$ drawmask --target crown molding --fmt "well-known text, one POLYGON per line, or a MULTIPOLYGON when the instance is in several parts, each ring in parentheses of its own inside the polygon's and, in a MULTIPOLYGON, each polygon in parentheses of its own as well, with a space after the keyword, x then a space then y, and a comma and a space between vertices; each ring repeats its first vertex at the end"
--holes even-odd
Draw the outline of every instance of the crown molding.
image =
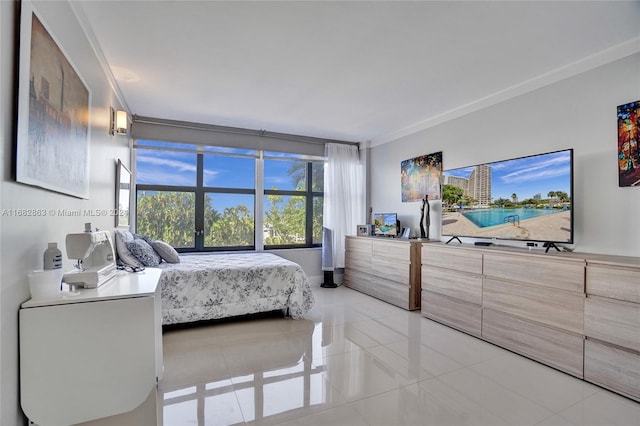
POLYGON ((121 105, 123 109, 127 111, 130 115, 132 114, 128 105, 111 69, 85 13, 81 5, 82 2, 67 0, 87 39, 114 93, 118 101, 121 105))
POLYGON ((483 109, 552 84, 624 58, 640 52, 640 36, 639 36, 569 64, 527 80, 466 104, 447 111, 398 130, 372 139, 370 146, 375 147, 427 129, 443 123, 483 109))

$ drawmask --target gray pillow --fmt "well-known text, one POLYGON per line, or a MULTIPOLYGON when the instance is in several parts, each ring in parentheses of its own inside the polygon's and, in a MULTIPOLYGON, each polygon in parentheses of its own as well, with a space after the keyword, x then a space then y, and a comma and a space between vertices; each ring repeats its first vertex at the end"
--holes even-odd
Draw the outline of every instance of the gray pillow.
POLYGON ((115 229, 116 241, 116 251, 121 263, 131 266, 137 267, 141 267, 145 266, 130 252, 125 243, 134 241, 134 237, 132 232, 115 229))
POLYGON ((151 237, 135 233, 132 233, 134 239, 141 239, 148 243, 150 246, 153 241, 153 240, 151 237))
POLYGON ((151 244, 152 248, 159 254, 162 259, 168 263, 180 263, 179 253, 170 245, 168 243, 161 241, 153 241, 151 244))
POLYGON ((127 248, 144 266, 149 267, 156 267, 160 264, 161 260, 160 256, 156 253, 152 247, 142 239, 133 239, 135 240, 125 243, 127 248))

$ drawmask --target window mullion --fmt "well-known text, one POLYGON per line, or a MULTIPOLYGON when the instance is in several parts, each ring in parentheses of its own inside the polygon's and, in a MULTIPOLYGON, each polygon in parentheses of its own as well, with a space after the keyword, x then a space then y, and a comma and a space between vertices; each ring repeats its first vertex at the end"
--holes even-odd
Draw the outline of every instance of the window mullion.
POLYGON ((305 193, 306 197, 305 232, 305 241, 307 246, 312 246, 313 242, 313 206, 312 187, 313 183, 312 168, 312 162, 307 162, 306 172, 307 176, 306 181, 306 191, 305 193))
POLYGON ((255 186, 254 209, 254 222, 255 226, 254 230, 255 234, 254 233, 255 250, 259 252, 264 251, 264 198, 265 194, 264 187, 264 152, 260 150, 259 156, 255 161, 255 186))
POLYGON ((204 161, 203 154, 199 153, 197 156, 196 190, 195 199, 195 227, 194 231, 195 237, 195 246, 197 251, 202 251, 204 247, 204 241, 205 239, 204 232, 204 161))

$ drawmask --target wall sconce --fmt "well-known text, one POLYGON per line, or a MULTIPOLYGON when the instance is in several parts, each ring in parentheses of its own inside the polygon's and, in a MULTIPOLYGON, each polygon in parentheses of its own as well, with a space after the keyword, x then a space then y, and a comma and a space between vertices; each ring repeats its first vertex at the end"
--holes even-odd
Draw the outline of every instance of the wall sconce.
POLYGON ((116 111, 110 106, 110 120, 109 135, 126 135, 128 127, 128 115, 126 111, 120 110, 116 111))

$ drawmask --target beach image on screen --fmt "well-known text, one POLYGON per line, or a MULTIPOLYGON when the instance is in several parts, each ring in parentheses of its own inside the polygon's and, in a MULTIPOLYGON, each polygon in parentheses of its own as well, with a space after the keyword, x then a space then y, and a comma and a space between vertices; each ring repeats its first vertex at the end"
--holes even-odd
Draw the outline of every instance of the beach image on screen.
POLYGON ((561 151, 450 170, 443 172, 443 202, 442 235, 571 243, 573 239, 572 224, 572 150, 561 151))

